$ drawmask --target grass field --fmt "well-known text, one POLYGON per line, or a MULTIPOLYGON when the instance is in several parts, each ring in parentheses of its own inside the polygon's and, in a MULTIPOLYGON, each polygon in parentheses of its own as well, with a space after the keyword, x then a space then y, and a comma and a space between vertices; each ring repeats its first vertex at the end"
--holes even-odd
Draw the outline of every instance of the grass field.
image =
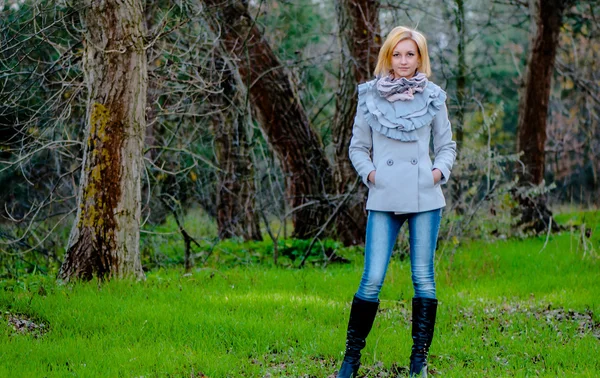
MULTIPOLYGON (((342 358, 349 307, 363 268, 360 253, 349 253, 350 264, 309 267, 302 270, 259 264, 226 268, 204 267, 187 274, 177 269, 150 271, 145 282, 112 282, 57 286, 52 277, 36 276, 0 283, 0 377, 329 377, 336 371, 342 358)), ((598 377, 600 369, 600 215, 596 213, 564 214, 558 218, 561 223, 571 227, 572 231, 533 239, 461 244, 456 249, 440 247, 436 267, 439 307, 438 323, 430 357, 431 375, 443 377, 598 377), (584 222, 589 231, 579 227, 584 222)), ((409 262, 393 260, 381 295, 380 311, 364 352, 362 374, 369 377, 406 376, 410 344, 410 302, 412 294, 409 262)))

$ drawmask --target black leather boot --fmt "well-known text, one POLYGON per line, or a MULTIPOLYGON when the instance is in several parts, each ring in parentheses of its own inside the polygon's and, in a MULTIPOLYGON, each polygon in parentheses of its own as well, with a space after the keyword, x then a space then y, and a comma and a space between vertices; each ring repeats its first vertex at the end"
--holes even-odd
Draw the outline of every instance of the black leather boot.
POLYGON ((409 377, 418 377, 427 378, 427 358, 430 346, 433 338, 438 300, 437 299, 423 298, 413 298, 412 319, 412 334, 413 342, 412 351, 410 359, 410 368, 409 377))
POLYGON ((366 343, 365 339, 368 335, 372 327, 380 301, 374 302, 365 301, 354 296, 351 309, 347 332, 346 348, 345 355, 342 365, 337 375, 338 378, 346 378, 357 377, 358 371, 360 366, 361 350, 365 347, 366 343))

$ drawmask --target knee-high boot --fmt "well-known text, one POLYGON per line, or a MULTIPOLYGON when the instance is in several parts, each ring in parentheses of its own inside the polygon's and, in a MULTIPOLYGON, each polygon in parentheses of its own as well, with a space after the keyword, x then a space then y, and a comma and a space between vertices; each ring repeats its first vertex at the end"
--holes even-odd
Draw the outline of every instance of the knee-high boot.
POLYGON ((433 338, 438 300, 437 299, 425 298, 413 298, 412 319, 412 336, 413 342, 412 351, 410 359, 410 369, 409 376, 427 378, 427 358, 430 346, 433 338))
POLYGON ((368 335, 372 327, 380 301, 374 302, 365 301, 355 296, 353 300, 350 315, 347 332, 346 348, 345 355, 342 365, 337 375, 338 378, 348 378, 357 377, 357 373, 360 366, 361 350, 365 347, 366 343, 365 339, 368 335))

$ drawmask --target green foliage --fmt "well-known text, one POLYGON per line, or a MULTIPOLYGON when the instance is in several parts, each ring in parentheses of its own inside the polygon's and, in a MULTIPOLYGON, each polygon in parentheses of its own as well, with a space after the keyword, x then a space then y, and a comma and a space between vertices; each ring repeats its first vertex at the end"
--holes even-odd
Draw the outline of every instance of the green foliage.
MULTIPOLYGON (((34 232, 29 233, 23 238, 25 230, 12 226, 0 226, 0 279, 20 279, 27 276, 40 274, 55 277, 63 259, 73 217, 64 217, 60 223, 50 222, 41 222, 34 232), (38 239, 42 237, 46 237, 46 243, 52 248, 44 248, 38 239)), ((273 241, 265 230, 262 241, 245 241, 236 239, 218 240, 216 222, 205 212, 197 208, 188 211, 182 222, 184 228, 199 244, 192 244, 192 253, 196 267, 210 267, 214 268, 239 266, 262 265, 271 266, 274 262, 275 249, 273 241)), ((140 246, 142 265, 145 271, 149 271, 164 268, 178 268, 184 266, 185 249, 184 240, 172 214, 161 224, 156 226, 149 224, 144 225, 141 234, 140 246)), ((281 266, 297 266, 308 250, 309 245, 313 244, 307 258, 307 264, 313 265, 348 262, 346 256, 355 254, 358 247, 344 247, 340 242, 330 239, 318 239, 313 243, 311 239, 304 240, 280 237, 277 241, 277 264, 281 266)), ((269 227, 278 227, 275 222, 269 227)))
MULTIPOLYGON (((144 376, 273 377, 328 376, 338 369, 342 359, 349 306, 362 272, 362 258, 359 249, 347 253, 356 263, 298 270, 262 265, 226 268, 200 267, 189 274, 182 274, 179 269, 158 269, 149 273, 145 282, 115 281, 99 285, 95 282, 58 286, 53 278, 38 275, 0 281, 0 376, 144 376), (17 327, 17 320, 45 326, 40 330, 27 331, 17 327)), ((576 232, 566 232, 549 238, 465 243, 454 254, 438 253, 436 269, 440 307, 429 367, 437 374, 450 377, 561 376, 594 377, 600 369, 600 361, 592 356, 600 355, 600 288, 597 284, 600 259, 584 251, 576 232)), ((412 293, 409 262, 392 260, 381 296, 380 310, 363 354, 362 373, 369 377, 404 375, 410 352, 410 300, 412 293)), ((559 216, 563 222, 585 222, 594 232, 600 225, 596 212, 559 216)))
MULTIPOLYGON (((262 265, 269 266, 274 264, 274 257, 277 252, 277 264, 281 266, 297 266, 296 260, 302 260, 312 242, 310 239, 289 239, 277 239, 276 253, 273 241, 269 239, 261 241, 246 241, 231 239, 220 241, 216 239, 204 239, 198 240, 198 245, 193 245, 194 258, 197 266, 218 268, 222 267, 262 265)), ((146 248, 144 250, 142 262, 145 269, 155 269, 159 267, 167 267, 182 266, 184 261, 184 248, 182 240, 174 245, 164 245, 161 252, 150 253, 146 248)), ((306 260, 312 264, 319 264, 333 262, 348 262, 340 254, 344 255, 350 252, 355 248, 346 248, 339 242, 329 239, 323 241, 317 240, 311 247, 306 260)))
MULTIPOLYGON (((329 239, 315 243, 310 239, 289 239, 285 240, 280 240, 277 242, 279 254, 289 258, 293 261, 299 258, 301 259, 305 256, 310 246, 310 252, 308 252, 308 257, 322 257, 326 259, 335 254, 335 251, 343 248, 342 243, 329 239)), ((270 249, 272 250, 273 246, 271 245, 270 249)))
POLYGON ((500 119, 504 113, 503 104, 483 110, 480 115, 481 120, 476 127, 474 123, 468 127, 464 144, 459 150, 457 160, 453 168, 450 186, 454 192, 447 192, 446 197, 451 200, 451 206, 459 211, 445 211, 440 233, 443 239, 452 240, 455 246, 460 240, 479 239, 493 240, 498 237, 504 238, 519 235, 519 230, 515 227, 519 219, 512 214, 517 205, 513 198, 511 191, 517 187, 517 183, 512 179, 510 174, 518 159, 517 154, 503 155, 492 143, 495 129, 500 123, 500 119), (458 190, 460 195, 455 194, 458 190))
MULTIPOLYGON (((188 212, 183 222, 184 227, 189 234, 193 236, 198 243, 192 245, 192 253, 197 266, 206 267, 230 267, 240 265, 245 266, 258 264, 265 265, 274 264, 275 245, 267 232, 263 232, 263 241, 246 241, 235 239, 218 240, 215 222, 204 212, 196 208, 188 212)), ((162 267, 183 266, 185 250, 184 242, 174 218, 170 215, 162 225, 154 227, 148 226, 142 236, 142 264, 145 270, 151 270, 162 267)), ((313 243, 311 239, 306 240, 281 237, 277 239, 277 264, 283 266, 293 266, 298 258, 302 260, 312 242, 313 244, 308 255, 307 262, 311 264, 320 264, 334 262, 347 262, 344 256, 354 253, 355 247, 344 247, 340 242, 329 239, 322 240, 318 239, 313 243)), ((275 223, 269 227, 278 227, 275 223)))
POLYGON ((65 216, 51 222, 40 222, 28 233, 22 228, 12 226, 0 225, 0 280, 9 279, 18 279, 24 276, 41 274, 55 277, 62 262, 69 233, 74 217, 70 216, 65 216))
POLYGON ((600 256, 600 211, 596 210, 597 211, 574 212, 559 214, 555 216, 555 220, 560 224, 565 226, 569 230, 570 234, 577 237, 577 247, 582 250, 584 255, 589 254, 592 256, 600 256))

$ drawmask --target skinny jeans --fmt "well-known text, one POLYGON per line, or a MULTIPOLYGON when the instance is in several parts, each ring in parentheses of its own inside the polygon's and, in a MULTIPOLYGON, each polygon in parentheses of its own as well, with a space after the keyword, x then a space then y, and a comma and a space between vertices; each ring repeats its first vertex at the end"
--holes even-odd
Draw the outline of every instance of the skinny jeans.
POLYGON ((385 278, 392 252, 401 226, 408 220, 409 232, 411 274, 415 297, 436 299, 436 289, 434 277, 434 257, 442 212, 441 208, 435 210, 415 213, 397 214, 393 212, 377 211, 370 210, 368 214, 366 233, 364 272, 356 296, 365 301, 376 302, 385 278))

